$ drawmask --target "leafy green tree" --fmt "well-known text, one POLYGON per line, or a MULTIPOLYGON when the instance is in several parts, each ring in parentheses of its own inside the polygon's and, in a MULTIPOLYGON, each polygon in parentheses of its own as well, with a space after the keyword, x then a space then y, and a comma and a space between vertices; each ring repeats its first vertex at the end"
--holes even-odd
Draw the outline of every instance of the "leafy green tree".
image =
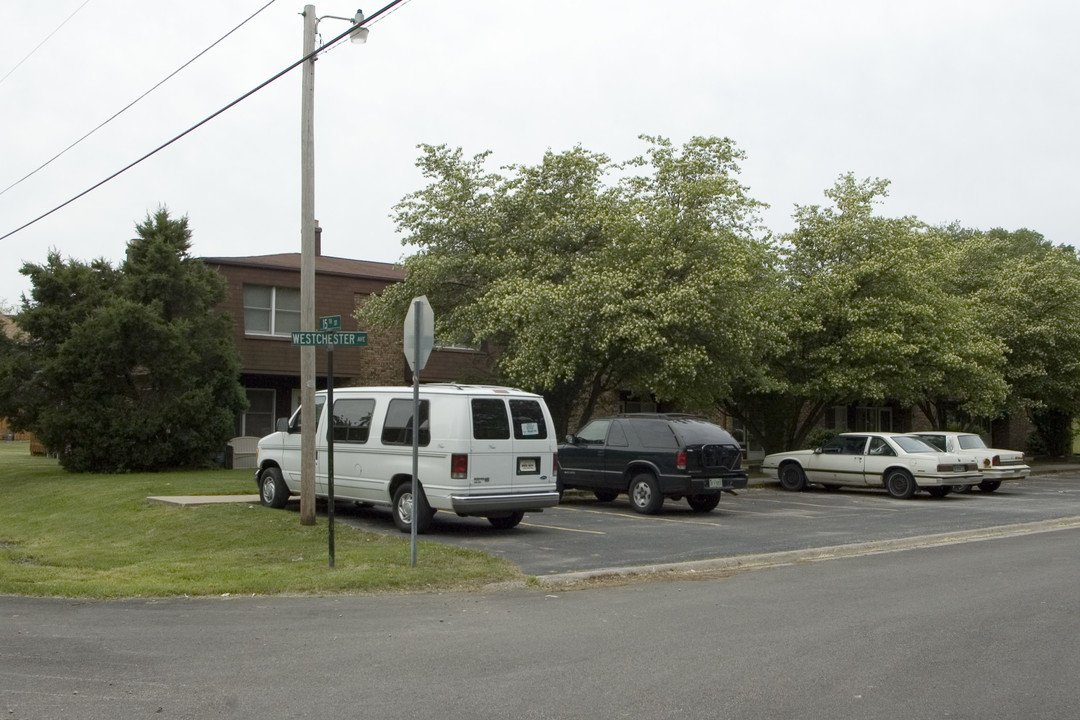
POLYGON ((229 320, 213 311, 225 293, 224 281, 216 272, 188 255, 191 235, 186 218, 175 220, 163 208, 136 226, 139 237, 129 242, 127 258, 117 270, 101 259, 90 264, 64 260, 52 251, 45 266, 26 264, 22 271, 34 285, 16 320, 26 336, 0 348, 0 411, 22 428, 33 430, 47 447, 59 453, 62 465, 72 471, 134 471, 200 465, 218 453, 232 433, 234 415, 247 405, 239 379, 239 359, 232 343, 229 320))
POLYGON ((496 349, 500 380, 545 393, 561 435, 575 413, 587 420, 602 393, 618 387, 691 406, 712 407, 734 378, 750 369, 772 335, 754 303, 770 270, 768 246, 752 237, 757 206, 736 179, 741 152, 727 139, 696 137, 677 150, 666 139, 646 137, 650 152, 621 165, 579 147, 559 154, 549 151, 537 166, 506 166, 503 174, 486 172, 487 152, 465 160, 460 150, 426 146, 418 164, 431 184, 406 198, 397 208, 397 223, 420 250, 405 261, 409 277, 363 307, 362 317, 378 327, 400 322, 412 297, 426 293, 435 311, 438 334, 450 339, 483 339, 496 349))
POLYGON ((744 420, 769 451, 800 446, 830 405, 893 400, 903 404, 931 406, 938 398, 954 399, 969 413, 996 414, 1008 391, 1002 373, 1004 347, 980 325, 973 302, 945 290, 927 259, 935 254, 937 237, 913 217, 889 218, 875 214, 875 205, 886 196, 888 183, 882 180, 858 181, 848 173, 826 194, 833 206, 800 206, 795 213, 797 227, 782 249, 785 285, 781 298, 790 312, 786 347, 769 361, 768 384, 750 382, 737 386, 729 409, 744 420))
POLYGON ((1007 349, 1004 377, 1010 388, 1008 410, 1012 412, 1029 411, 1048 453, 1065 454, 1071 451, 1069 432, 1072 418, 1080 412, 1080 284, 1080 260, 1074 247, 1053 245, 1037 232, 1024 229, 1012 232, 997 228, 984 234, 953 227, 945 229, 954 246, 952 293, 972 299, 979 312, 978 323, 1001 341, 1007 349))

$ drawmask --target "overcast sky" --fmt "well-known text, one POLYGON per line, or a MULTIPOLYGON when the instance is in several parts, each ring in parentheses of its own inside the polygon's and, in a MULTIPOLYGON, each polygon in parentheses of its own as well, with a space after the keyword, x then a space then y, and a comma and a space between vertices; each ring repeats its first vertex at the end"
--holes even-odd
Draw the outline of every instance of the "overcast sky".
MULTIPOLYGON (((371 24, 368 44, 337 46, 316 62, 316 207, 326 255, 395 263, 409 253, 389 216, 395 203, 424 184, 415 164, 419 142, 462 147, 468 156, 491 149, 494 164, 537 163, 547 149, 560 152, 578 144, 622 161, 644 150, 639 134, 664 135, 679 145, 694 135, 730 137, 747 155, 741 175, 754 197, 772 206, 761 217, 773 232, 789 232, 794 205, 824 203, 823 192, 844 172, 893 181, 885 213, 981 228, 1031 228, 1058 244, 1079 242, 1074 209, 1080 190, 1080 4, 1069 0, 677 0, 666 3, 637 0, 411 0, 371 24)), ((300 72, 298 68, 154 157, 25 230, 0 241, 0 299, 13 304, 30 286, 18 271, 24 261, 41 263, 53 247, 67 258, 121 261, 135 224, 160 205, 191 220, 195 256, 223 256, 300 251, 300 72)), ((6 188, 83 136, 266 4, 267 0, 0 0, 0 185, 6 188)), ((278 1, 145 99, 35 175, 0 195, 1 236, 83 191, 190 127, 302 57, 303 2, 278 1)), ((321 15, 353 16, 356 6, 330 0, 315 7, 321 15)), ((319 32, 328 41, 349 25, 325 18, 319 32)), ((382 4, 361 6, 371 16, 382 4)))

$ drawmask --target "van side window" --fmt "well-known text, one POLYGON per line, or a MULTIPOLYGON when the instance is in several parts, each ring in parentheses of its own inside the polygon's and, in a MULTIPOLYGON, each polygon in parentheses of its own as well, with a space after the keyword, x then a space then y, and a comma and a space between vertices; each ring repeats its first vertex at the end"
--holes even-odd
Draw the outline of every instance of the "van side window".
POLYGON ((358 443, 367 443, 375 404, 374 399, 344 399, 335 401, 333 417, 333 438, 335 442, 358 443))
MULTIPOLYGON (((381 440, 383 444, 392 445, 412 445, 412 421, 413 401, 409 399, 391 399, 389 405, 383 427, 381 440)), ((426 446, 430 443, 429 400, 420 400, 419 435, 418 445, 426 446)))
MULTIPOLYGON (((297 433, 301 431, 301 422, 302 410, 298 407, 293 416, 289 424, 289 433, 297 433)), ((318 426, 321 415, 325 402, 325 396, 316 396, 316 414, 315 425, 318 426)))
POLYGON ((510 439, 510 428, 504 400, 500 399, 480 398, 475 398, 471 400, 473 434, 473 438, 481 440, 488 439, 510 439))
POLYGON ((519 439, 546 439, 548 435, 543 411, 539 402, 534 400, 518 400, 510 399, 509 404, 514 427, 514 438, 519 439))

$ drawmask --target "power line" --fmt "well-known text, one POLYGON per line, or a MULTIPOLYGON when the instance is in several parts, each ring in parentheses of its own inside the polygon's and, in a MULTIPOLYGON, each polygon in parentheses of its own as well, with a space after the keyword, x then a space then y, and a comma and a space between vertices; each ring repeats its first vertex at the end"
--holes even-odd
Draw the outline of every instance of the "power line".
MULTIPOLYGON (((141 95, 117 112, 35 169, 26 175, 0 191, 1 196, 46 167, 126 111, 173 77, 190 65, 196 60, 227 38, 262 12, 277 0, 270 0, 265 5, 209 46, 197 54, 141 95)), ((91 0, 86 0, 85 4, 91 0)))
MULTIPOLYGON (((351 33, 358 26, 353 26, 319 47, 236 99, 173 138, 121 169, 59 205, 19 227, 0 236, 0 242, 10 237, 56 212, 119 176, 197 129, 285 75, 308 60, 316 57, 327 48, 340 41, 351 33)), ((359 26, 366 26, 378 17, 406 0, 393 0, 359 24, 359 26)))
POLYGON ((2 83, 20 67, 20 66, 40 49, 43 45, 84 7, 91 1, 89 0, 84 0, 84 2, 62 22, 21 60, 2 77, 0 77, 0 83, 2 83))

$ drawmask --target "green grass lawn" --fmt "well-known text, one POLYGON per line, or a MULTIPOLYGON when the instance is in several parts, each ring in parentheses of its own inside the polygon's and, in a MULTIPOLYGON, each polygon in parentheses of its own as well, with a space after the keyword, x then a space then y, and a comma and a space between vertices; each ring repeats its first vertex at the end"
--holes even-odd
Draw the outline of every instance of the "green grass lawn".
POLYGON ((104 598, 191 595, 415 592, 465 589, 523 577, 514 564, 485 554, 428 542, 419 544, 417 567, 410 567, 410 543, 408 535, 385 536, 360 531, 338 522, 335 526, 335 568, 328 567, 328 524, 322 516, 314 526, 300 526, 298 512, 267 509, 256 503, 222 504, 181 508, 147 503, 149 495, 250 494, 255 492, 252 470, 218 470, 112 475, 66 473, 55 459, 30 456, 28 443, 0 442, 0 594, 104 598))

